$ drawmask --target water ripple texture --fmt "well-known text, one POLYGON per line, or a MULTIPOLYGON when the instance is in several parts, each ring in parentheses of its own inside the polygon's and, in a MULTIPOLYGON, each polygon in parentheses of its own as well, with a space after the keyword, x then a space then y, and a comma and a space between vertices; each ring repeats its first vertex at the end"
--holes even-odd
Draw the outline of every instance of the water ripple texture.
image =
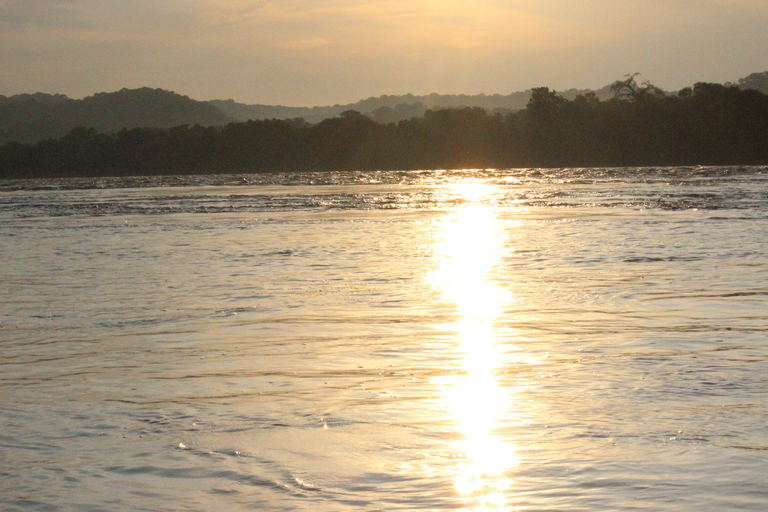
POLYGON ((285 511, 563 510, 764 511, 768 503, 768 167, 687 167, 681 168, 459 170, 152 177, 0 181, 0 508, 4 511, 285 511))

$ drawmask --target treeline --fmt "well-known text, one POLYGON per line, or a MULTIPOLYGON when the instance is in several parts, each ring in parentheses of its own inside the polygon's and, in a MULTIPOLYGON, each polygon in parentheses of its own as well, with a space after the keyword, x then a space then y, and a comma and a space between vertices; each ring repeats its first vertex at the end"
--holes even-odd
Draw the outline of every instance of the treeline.
POLYGON ((77 128, 60 139, 30 144, 10 143, 0 148, 0 178, 217 173, 248 173, 268 171, 469 168, 702 165, 744 165, 768 163, 768 97, 759 91, 702 82, 669 96, 648 83, 638 84, 633 75, 614 85, 615 98, 603 102, 591 93, 568 100, 545 87, 534 89, 525 110, 506 114, 492 113, 477 107, 430 110, 422 117, 394 123, 378 123, 356 111, 346 111, 339 116, 313 125, 301 120, 263 120, 233 123, 221 127, 183 126, 167 129, 132 128, 109 135, 87 128, 77 128))

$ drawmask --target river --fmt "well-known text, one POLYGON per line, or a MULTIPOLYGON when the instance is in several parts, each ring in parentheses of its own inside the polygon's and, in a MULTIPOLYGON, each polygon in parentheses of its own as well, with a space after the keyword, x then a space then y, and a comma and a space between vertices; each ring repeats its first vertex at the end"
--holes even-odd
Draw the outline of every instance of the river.
POLYGON ((546 511, 649 510, 678 511, 767 510, 768 498, 768 167, 692 167, 688 168, 547 169, 322 173, 9 181, 0 182, 0 507, 5 511, 388 511, 397 510, 546 511))

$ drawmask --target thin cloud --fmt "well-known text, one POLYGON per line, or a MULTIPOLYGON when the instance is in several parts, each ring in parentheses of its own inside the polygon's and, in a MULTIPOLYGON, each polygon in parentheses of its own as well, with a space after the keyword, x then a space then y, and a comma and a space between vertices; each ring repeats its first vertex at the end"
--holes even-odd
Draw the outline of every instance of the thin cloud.
POLYGON ((317 38, 313 39, 295 40, 286 43, 283 45, 287 48, 303 50, 306 49, 311 49, 329 45, 330 41, 326 39, 322 38, 317 38))
POLYGON ((73 27, 84 26, 83 20, 78 19, 75 7, 76 1, 70 0, 0 0, 0 23, 7 28, 25 28, 66 26, 73 27))
POLYGON ((637 69, 663 88, 681 87, 694 81, 733 80, 764 67, 768 59, 768 37, 765 30, 768 3, 764 0, 648 0, 640 4, 629 0, 442 0, 130 0, 0 0, 0 94, 44 90, 80 96, 97 92, 107 84, 113 88, 136 85, 164 86, 199 98, 226 97, 255 102, 279 101, 288 104, 354 101, 362 96, 408 92, 507 92, 539 85, 559 87, 598 87, 637 69), (313 88, 302 86, 311 80, 313 88))

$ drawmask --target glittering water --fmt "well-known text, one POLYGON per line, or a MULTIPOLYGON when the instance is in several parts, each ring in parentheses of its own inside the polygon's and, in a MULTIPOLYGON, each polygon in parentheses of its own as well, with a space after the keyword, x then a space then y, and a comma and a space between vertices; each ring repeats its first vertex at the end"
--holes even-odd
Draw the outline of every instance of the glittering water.
POLYGON ((0 511, 401 510, 767 510, 768 501, 768 168, 608 169, 330 173, 0 182, 0 511))

